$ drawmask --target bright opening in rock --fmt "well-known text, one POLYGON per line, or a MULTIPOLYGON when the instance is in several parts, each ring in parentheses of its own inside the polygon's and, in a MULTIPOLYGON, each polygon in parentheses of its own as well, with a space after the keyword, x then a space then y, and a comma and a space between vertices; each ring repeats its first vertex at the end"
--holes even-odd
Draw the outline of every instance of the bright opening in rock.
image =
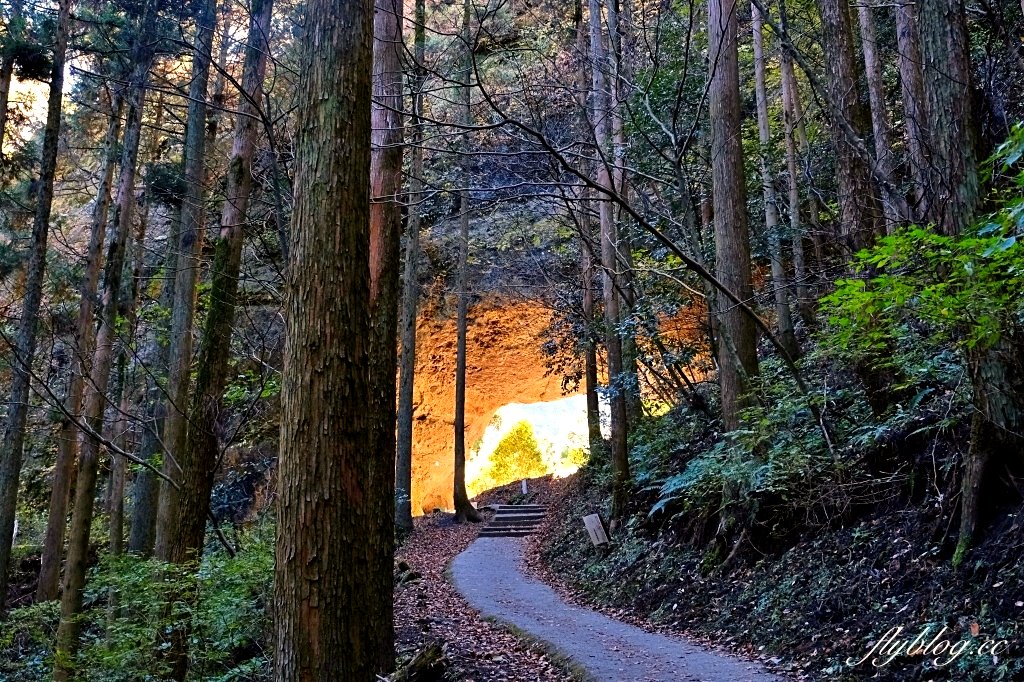
MULTIPOLYGON (((575 473, 589 458, 588 431, 585 395, 574 395, 556 400, 526 404, 510 403, 499 408, 467 459, 466 470, 467 491, 471 497, 485 490, 522 479, 551 475, 561 478, 575 473)), ((602 413, 602 430, 606 420, 602 413)))

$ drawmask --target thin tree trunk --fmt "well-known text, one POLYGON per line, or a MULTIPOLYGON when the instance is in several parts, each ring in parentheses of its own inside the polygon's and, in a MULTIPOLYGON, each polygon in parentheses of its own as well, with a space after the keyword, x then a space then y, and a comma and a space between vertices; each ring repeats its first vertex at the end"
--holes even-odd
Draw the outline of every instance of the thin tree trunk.
MULTIPOLYGON (((459 520, 478 522, 482 519, 468 498, 465 482, 466 451, 465 446, 465 413, 467 336, 468 318, 468 263, 470 198, 468 188, 470 181, 469 172, 463 171, 462 176, 463 188, 459 191, 460 233, 456 289, 458 298, 457 311, 457 344, 454 430, 454 488, 453 495, 455 512, 459 520)), ((464 57, 461 92, 462 123, 467 125, 471 124, 470 91, 472 78, 473 58, 470 45, 472 12, 472 0, 464 0, 461 37, 463 42, 464 57)), ((463 168, 469 167, 467 161, 463 168)))
MULTIPOLYGON (((855 253, 872 243, 876 237, 884 233, 884 221, 876 186, 872 179, 871 170, 854 146, 835 116, 829 116, 833 143, 836 153, 836 168, 840 223, 839 236, 841 240, 844 258, 849 261, 855 253)), ((823 33, 822 38, 827 68, 827 88, 829 97, 837 109, 837 115, 845 119, 858 138, 864 139, 868 123, 868 115, 858 95, 859 68, 854 56, 853 34, 849 13, 848 0, 817 0, 822 20, 823 33)))
POLYGON ((808 223, 812 230, 807 230, 812 240, 815 260, 819 270, 823 271, 827 264, 823 239, 823 230, 820 219, 820 208, 815 186, 812 164, 812 156, 804 119, 804 112, 792 58, 787 54, 782 55, 782 81, 788 85, 794 130, 799 151, 802 156, 802 172, 807 184, 807 201, 808 223))
MULTIPOLYGON (((889 121, 886 106, 883 76, 879 54, 872 6, 866 3, 857 4, 861 40, 864 58, 869 97, 875 157, 878 170, 886 177, 892 177, 892 150, 889 121)), ((891 197, 883 197, 886 234, 891 233, 895 227, 903 218, 891 197)))
MULTIPOLYGON (((143 391, 144 415, 141 421, 140 458, 157 466, 156 456, 162 449, 163 404, 161 387, 155 377, 167 377, 167 327, 155 320, 149 324, 143 355, 148 364, 148 387, 143 391)), ((128 551, 146 558, 153 553, 160 481, 148 468, 140 468, 135 475, 131 495, 132 499, 128 551)), ((173 302, 173 277, 168 277, 168 273, 173 273, 176 261, 177 243, 180 237, 180 203, 172 207, 163 264, 160 274, 162 281, 158 304, 160 309, 169 311, 173 302)), ((140 215, 140 230, 145 231, 154 199, 148 187, 144 195, 140 215)), ((161 91, 157 99, 153 124, 158 130, 162 124, 164 111, 164 96, 161 91)), ((161 154, 158 138, 154 135, 147 153, 152 164, 158 162, 161 154)))
POLYGON ((45 126, 32 235, 32 243, 25 280, 25 290, 14 350, 15 359, 7 421, 0 450, 0 608, 4 606, 7 590, 8 568, 12 547, 17 498, 20 482, 28 407, 31 369, 36 347, 37 325, 43 290, 50 217, 54 193, 54 182, 57 166, 58 144, 62 120, 62 100, 65 62, 70 24, 72 0, 61 0, 58 11, 45 126))
MULTIPOLYGON (((625 201, 629 200, 629 177, 626 171, 626 142, 624 112, 630 95, 632 74, 631 63, 632 36, 630 0, 605 0, 609 37, 612 49, 609 82, 612 152, 611 183, 625 201)), ((638 348, 635 335, 630 325, 622 325, 622 321, 631 318, 636 296, 633 269, 631 227, 627 214, 622 209, 613 211, 616 228, 616 251, 619 264, 616 284, 620 293, 620 328, 625 327, 619 334, 622 345, 622 371, 617 380, 623 390, 626 404, 626 431, 642 417, 642 403, 638 375, 638 348)))
MULTIPOLYGON (((582 310, 584 322, 584 387, 587 407, 588 445, 591 457, 597 457, 605 451, 600 427, 600 405, 598 393, 598 369, 597 344, 594 334, 594 281, 595 275, 593 227, 590 212, 590 204, 587 190, 583 189, 579 195, 578 224, 580 240, 580 257, 582 300, 582 310)), ((589 26, 584 17, 583 0, 574 0, 574 20, 576 43, 576 75, 578 92, 587 93, 590 85, 587 68, 588 62, 589 26)), ((585 106, 579 122, 584 129, 588 123, 588 115, 585 106)))
MULTIPOLYGON (((619 266, 616 247, 617 243, 613 204, 603 196, 599 203, 601 258, 604 271, 603 288, 608 379, 610 387, 609 396, 610 459, 613 473, 611 517, 617 519, 624 515, 628 500, 629 470, 627 443, 627 411, 625 394, 618 382, 623 370, 623 344, 619 333, 620 313, 617 273, 619 266)), ((609 119, 611 104, 604 71, 607 65, 599 0, 590 0, 590 45, 592 78, 591 101, 591 121, 598 153, 596 183, 602 187, 612 188, 613 179, 607 155, 610 138, 609 119)))
POLYGON ((413 449, 414 387, 416 359, 416 326, 419 291, 418 281, 419 235, 421 223, 421 203, 423 199, 423 123, 422 118, 423 96, 426 74, 424 66, 425 52, 425 0, 416 0, 414 23, 414 62, 411 83, 412 98, 411 155, 408 197, 408 218, 406 232, 406 247, 403 279, 404 283, 402 305, 400 375, 397 422, 396 491, 396 526, 404 531, 412 531, 412 471, 413 449))
POLYGON ((924 112, 925 102, 921 60, 917 34, 917 4, 908 1, 896 3, 896 26, 899 67, 909 170, 907 174, 913 184, 913 201, 911 220, 919 221, 927 214, 924 192, 927 181, 926 175, 928 166, 924 128, 924 112))
POLYGON ((280 682, 304 682, 314 680, 372 680, 392 666, 392 558, 387 552, 393 533, 390 517, 372 518, 386 505, 393 505, 389 486, 379 490, 371 484, 392 457, 373 451, 376 424, 366 408, 372 399, 372 322, 370 312, 369 208, 372 69, 373 3, 369 0, 312 0, 307 4, 297 125, 295 194, 286 314, 286 340, 283 380, 275 587, 274 679, 280 682))
MULTIPOLYGON (((128 86, 127 112, 117 195, 112 221, 116 230, 107 251, 104 274, 103 290, 95 348, 84 404, 83 419, 94 432, 102 433, 103 416, 107 401, 105 394, 111 371, 121 283, 128 237, 131 232, 135 202, 135 184, 147 77, 152 58, 150 39, 155 21, 156 9, 154 0, 145 3, 139 31, 132 50, 133 67, 128 86)), ((75 671, 74 663, 78 642, 90 533, 93 517, 100 446, 96 439, 83 432, 76 481, 75 499, 70 532, 55 656, 54 679, 60 682, 73 678, 75 671)))
MULTIPOLYGON (((749 239, 747 224, 743 153, 741 137, 737 38, 738 26, 736 0, 709 0, 709 41, 713 72, 709 92, 709 113, 711 124, 711 153, 717 276, 724 286, 745 301, 753 301, 749 239)), ((730 431, 739 428, 741 411, 747 403, 746 396, 750 379, 757 374, 756 331, 753 321, 729 302, 717 296, 720 325, 719 368, 723 427, 730 431)))
MULTIPOLYGON (((145 357, 150 359, 150 373, 152 377, 146 398, 146 415, 142 427, 140 458, 157 466, 163 451, 163 427, 166 415, 166 403, 164 390, 157 378, 166 377, 169 349, 167 339, 169 331, 165 326, 154 323, 151 327, 146 344, 145 357)), ((131 527, 128 548, 130 552, 146 557, 151 556, 154 549, 161 482, 156 475, 146 468, 137 473, 133 486, 131 527)), ((171 310, 174 297, 174 272, 176 267, 181 220, 180 204, 173 206, 162 273, 163 281, 157 305, 163 310, 171 310)))
POLYGON ((756 100, 760 148, 760 159, 766 230, 770 249, 771 275, 780 340, 792 358, 799 358, 799 348, 795 336, 789 304, 788 282, 786 277, 779 221, 779 214, 768 148, 771 141, 765 75, 763 20, 757 6, 751 5, 753 20, 753 36, 756 100))
MULTIPOLYGON (((66 411, 77 417, 81 412, 84 384, 94 347, 94 316, 93 307, 101 269, 114 170, 118 158, 123 98, 117 92, 114 96, 104 144, 104 163, 92 216, 84 275, 80 290, 80 302, 76 333, 76 351, 72 361, 70 382, 64 404, 66 411)), ((35 601, 49 601, 57 598, 59 590, 60 570, 64 547, 69 499, 78 451, 78 428, 69 417, 61 420, 58 441, 58 453, 53 474, 47 524, 35 601)))
MULTIPOLYGON (((205 235, 205 136, 206 102, 213 39, 216 28, 216 0, 202 0, 199 8, 186 125, 184 177, 187 190, 182 209, 180 247, 176 269, 169 354, 168 387, 169 401, 164 429, 165 456, 164 473, 171 479, 177 481, 186 475, 195 477, 195 472, 186 474, 184 465, 180 460, 185 444, 187 426, 185 412, 187 408, 192 364, 193 332, 196 294, 202 247, 205 235)), ((155 553, 158 558, 171 561, 175 551, 173 543, 182 511, 179 502, 179 491, 164 482, 160 492, 155 553)))
MULTIPOLYGON (((4 168, 3 153, 3 144, 5 139, 6 127, 8 116, 9 98, 14 66, 14 56, 13 52, 7 52, 0 61, 0 170, 4 168)), ((22 13, 22 0, 12 0, 11 7, 11 15, 12 21, 20 20, 22 13)), ((0 597, 0 607, 4 598, 0 597)), ((17 39, 18 35, 11 38, 17 39)))
POLYGON ((798 163, 796 141, 796 108, 792 102, 796 94, 790 79, 792 72, 791 58, 785 52, 782 56, 782 89, 788 183, 788 195, 790 227, 793 250, 794 273, 797 308, 803 321, 807 325, 815 324, 814 312, 808 285, 810 276, 806 261, 803 242, 805 230, 801 221, 801 206, 798 163), (788 71, 785 65, 790 61, 788 71))

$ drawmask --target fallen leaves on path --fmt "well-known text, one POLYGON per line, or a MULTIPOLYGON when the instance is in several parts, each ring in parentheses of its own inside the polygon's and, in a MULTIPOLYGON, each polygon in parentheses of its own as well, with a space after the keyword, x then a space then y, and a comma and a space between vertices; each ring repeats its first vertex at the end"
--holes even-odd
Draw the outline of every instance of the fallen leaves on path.
POLYGON ((408 657, 431 642, 440 641, 452 666, 450 678, 467 682, 542 682, 567 680, 568 676, 539 646, 525 641, 499 626, 483 619, 465 601, 445 577, 449 562, 475 539, 483 524, 456 523, 452 514, 437 513, 416 520, 415 530, 396 554, 396 561, 408 563, 409 572, 420 574, 418 578, 404 581, 395 588, 395 617, 396 645, 400 656, 408 657))

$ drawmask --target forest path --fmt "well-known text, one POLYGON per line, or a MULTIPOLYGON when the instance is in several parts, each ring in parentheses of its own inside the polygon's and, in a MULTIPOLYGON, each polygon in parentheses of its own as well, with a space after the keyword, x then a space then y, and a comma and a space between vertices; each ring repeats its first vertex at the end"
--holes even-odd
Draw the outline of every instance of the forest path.
POLYGON ((766 672, 758 665, 704 649, 688 642, 648 632, 587 609, 568 604, 550 587, 525 574, 522 568, 522 541, 514 538, 483 537, 477 539, 451 562, 451 574, 455 587, 472 606, 486 616, 494 617, 550 644, 560 653, 570 658, 598 682, 769 682, 783 679, 766 672))

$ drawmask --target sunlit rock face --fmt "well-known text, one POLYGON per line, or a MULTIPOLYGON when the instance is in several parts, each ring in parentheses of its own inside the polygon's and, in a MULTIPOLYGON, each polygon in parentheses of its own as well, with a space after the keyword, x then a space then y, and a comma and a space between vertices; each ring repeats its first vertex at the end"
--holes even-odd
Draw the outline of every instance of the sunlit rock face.
POLYGON ((589 456, 586 399, 585 395, 574 395, 556 400, 526 404, 518 403, 506 404, 498 409, 480 440, 474 447, 467 461, 466 476, 468 493, 472 496, 492 487, 503 485, 517 480, 551 474, 557 477, 564 477, 576 472, 589 456))

